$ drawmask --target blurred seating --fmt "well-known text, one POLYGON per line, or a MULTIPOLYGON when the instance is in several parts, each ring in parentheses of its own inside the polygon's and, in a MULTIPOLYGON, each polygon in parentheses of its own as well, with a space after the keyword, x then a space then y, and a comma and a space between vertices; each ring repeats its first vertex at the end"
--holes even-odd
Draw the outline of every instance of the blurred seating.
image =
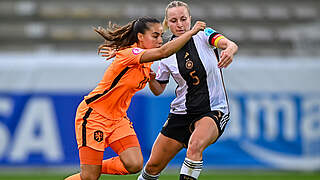
POLYGON ((21 16, 31 16, 35 14, 36 14, 36 12, 37 4, 35 2, 31 1, 19 1, 15 3, 14 10, 15 14, 21 16))
POLYGON ((38 16, 40 17, 47 18, 62 18, 66 16, 66 12, 68 12, 68 8, 64 6, 60 3, 48 2, 44 2, 39 4, 38 16))
POLYGON ((243 19, 250 20, 263 20, 264 15, 263 17, 262 8, 258 5, 252 5, 248 4, 248 5, 243 4, 243 5, 238 6, 237 10, 238 10, 237 14, 239 15, 236 17, 239 17, 243 19))
POLYGON ((11 1, 0 1, 0 16, 2 17, 6 17, 12 15, 13 15, 13 7, 14 3, 11 1))
POLYGON ((24 24, 17 24, 1 23, 0 30, 0 38, 8 40, 10 38, 24 38, 26 35, 24 28, 24 24))
POLYGON ((4 1, 0 1, 0 17, 21 16, 31 16, 35 14, 36 14, 36 10, 37 6, 36 2, 30 1, 11 1, 8 0, 4 1))
POLYGON ((215 3, 209 6, 208 16, 212 18, 219 19, 229 19, 234 18, 234 11, 232 7, 227 4, 219 4, 215 3))
POLYGON ((257 26, 253 26, 255 27, 250 27, 248 31, 247 32, 250 40, 253 41, 261 41, 263 42, 274 41, 274 35, 273 30, 267 27, 257 26))
POLYGON ((93 16, 91 17, 96 18, 101 18, 105 19, 110 18, 120 18, 124 16, 124 12, 122 9, 121 11, 122 7, 120 4, 118 4, 110 2, 106 3, 100 3, 95 6, 92 6, 91 8, 91 12, 93 16))
POLYGON ((239 42, 244 41, 248 39, 248 34, 246 29, 237 27, 238 26, 226 26, 222 28, 220 28, 222 29, 218 31, 220 32, 228 38, 233 40, 234 41, 239 42))
POLYGON ((142 6, 139 4, 125 4, 122 8, 123 12, 124 10, 124 15, 127 17, 137 18, 143 16, 147 16, 149 15, 148 8, 147 6, 142 6))
POLYGON ((319 16, 319 7, 313 6, 311 4, 307 5, 304 4, 304 5, 293 6, 292 11, 294 18, 304 20, 304 19, 309 20, 317 19, 319 16))
POLYGON ((71 25, 54 25, 56 26, 51 26, 49 29, 48 37, 55 40, 71 40, 76 39, 77 35, 76 37, 77 28, 71 25))
POLYGON ((268 5, 267 4, 265 8, 264 9, 266 18, 273 20, 289 20, 287 19, 291 18, 290 11, 288 7, 289 6, 284 5, 272 4, 268 5))
MULTIPOLYGON (((73 46, 89 47, 93 44, 98 44, 102 41, 91 28, 101 25, 106 26, 109 21, 122 25, 138 17, 145 16, 155 16, 162 21, 168 0, 159 0, 155 2, 146 0, 139 0, 133 1, 119 0, 115 1, 95 0, 88 1, 84 0, 0 0, 0 48, 6 50, 10 47, 27 46, 40 46, 44 44, 57 49, 68 50, 69 44, 73 46)), ((319 29, 313 29, 305 31, 308 33, 302 33, 300 29, 304 28, 305 24, 317 24, 320 16, 320 1, 312 0, 304 0, 303 2, 296 0, 268 0, 267 2, 260 0, 227 0, 223 1, 215 0, 203 0, 201 1, 192 1, 188 2, 191 9, 192 20, 205 20, 208 25, 221 32, 231 39, 237 42, 243 49, 240 53, 255 55, 269 53, 280 54, 285 55, 295 51, 294 47, 297 42, 297 37, 310 39, 313 43, 320 44, 320 40, 319 29), (287 47, 282 48, 276 47, 274 43, 287 47)))
POLYGON ((297 40, 300 36, 300 34, 298 30, 292 27, 288 27, 290 28, 277 28, 275 32, 275 36, 276 36, 278 40, 283 41, 289 41, 293 42, 297 40))

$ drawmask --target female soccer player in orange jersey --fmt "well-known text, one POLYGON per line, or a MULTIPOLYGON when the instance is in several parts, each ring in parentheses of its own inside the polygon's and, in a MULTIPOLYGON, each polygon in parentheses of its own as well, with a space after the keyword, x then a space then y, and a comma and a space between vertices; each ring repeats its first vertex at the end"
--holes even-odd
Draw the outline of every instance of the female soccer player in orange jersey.
POLYGON ((78 107, 76 115, 75 125, 76 135, 79 151, 81 172, 65 179, 68 180, 95 180, 99 178, 101 174, 109 174, 122 175, 136 173, 142 169, 143 165, 143 159, 139 143, 131 123, 126 114, 128 108, 132 97, 136 92, 144 88, 146 84, 150 79, 150 69, 152 62, 170 56, 179 50, 192 36, 205 28, 205 23, 200 21, 196 23, 192 30, 173 41, 168 42, 162 46, 162 38, 163 30, 160 22, 153 18, 140 18, 124 26, 110 26, 108 30, 100 27, 94 30, 105 39, 105 43, 99 48, 106 47, 115 50, 116 54, 115 58, 111 65, 106 70, 102 79, 96 88, 85 97, 78 107), (109 146, 120 156, 103 160, 103 155, 104 149, 109 146))

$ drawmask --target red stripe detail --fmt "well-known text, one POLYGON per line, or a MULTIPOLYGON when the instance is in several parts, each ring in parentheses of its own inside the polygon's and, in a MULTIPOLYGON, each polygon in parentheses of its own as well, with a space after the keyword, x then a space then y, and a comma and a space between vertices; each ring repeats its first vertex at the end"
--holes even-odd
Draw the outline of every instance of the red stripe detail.
POLYGON ((214 45, 214 43, 217 38, 223 35, 219 34, 218 34, 214 36, 211 40, 211 45, 215 46, 214 45))

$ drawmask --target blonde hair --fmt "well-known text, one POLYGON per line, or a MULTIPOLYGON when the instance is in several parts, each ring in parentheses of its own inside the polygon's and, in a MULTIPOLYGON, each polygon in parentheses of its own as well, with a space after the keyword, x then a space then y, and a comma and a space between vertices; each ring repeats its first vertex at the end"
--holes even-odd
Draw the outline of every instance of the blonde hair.
POLYGON ((167 5, 167 6, 165 10, 165 16, 162 24, 163 26, 164 31, 168 30, 168 26, 167 17, 168 9, 176 7, 186 7, 187 10, 190 16, 190 10, 188 4, 184 3, 186 2, 178 1, 173 1, 171 2, 167 5))

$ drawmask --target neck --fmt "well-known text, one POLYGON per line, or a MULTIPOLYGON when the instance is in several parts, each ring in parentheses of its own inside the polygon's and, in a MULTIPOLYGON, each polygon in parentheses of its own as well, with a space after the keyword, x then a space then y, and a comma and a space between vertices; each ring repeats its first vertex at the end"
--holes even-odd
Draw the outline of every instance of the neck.
POLYGON ((143 45, 139 42, 138 41, 137 46, 138 48, 145 49, 143 45))

